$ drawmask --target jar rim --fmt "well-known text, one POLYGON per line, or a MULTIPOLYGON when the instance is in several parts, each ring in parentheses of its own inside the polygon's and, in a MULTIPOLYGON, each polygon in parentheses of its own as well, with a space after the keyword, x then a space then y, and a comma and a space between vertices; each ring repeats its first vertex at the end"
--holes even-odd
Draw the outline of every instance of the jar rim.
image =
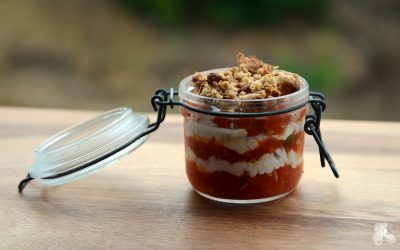
MULTIPOLYGON (((301 85, 299 90, 290 94, 276 97, 265 98, 261 99, 225 99, 210 97, 203 96, 192 92, 193 86, 191 89, 190 83, 192 82, 192 78, 196 73, 186 77, 182 79, 179 85, 179 98, 182 100, 186 100, 190 101, 198 99, 196 100, 207 102, 224 102, 232 104, 236 104, 247 103, 247 104, 264 102, 275 102, 287 99, 286 100, 298 97, 305 96, 305 98, 308 98, 309 92, 309 86, 307 81, 303 77, 299 76, 301 85)), ((227 70, 231 69, 233 67, 228 67, 224 68, 220 68, 214 69, 198 72, 203 74, 216 73, 220 73, 227 70)))

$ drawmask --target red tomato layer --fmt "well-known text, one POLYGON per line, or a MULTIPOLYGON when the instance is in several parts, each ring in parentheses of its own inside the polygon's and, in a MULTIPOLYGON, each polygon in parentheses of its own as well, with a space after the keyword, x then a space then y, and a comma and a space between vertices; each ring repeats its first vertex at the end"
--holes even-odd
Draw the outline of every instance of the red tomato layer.
POLYGON ((295 168, 288 165, 275 170, 270 174, 257 174, 256 176, 252 177, 246 172, 240 176, 237 176, 224 171, 206 172, 193 161, 189 159, 186 159, 186 169, 187 175, 194 189, 200 192, 217 198, 230 199, 239 199, 243 200, 250 199, 258 199, 276 196, 293 190, 297 185, 303 172, 303 162, 295 168))
POLYGON ((295 151, 299 155, 301 156, 303 152, 304 142, 304 130, 291 135, 285 140, 280 140, 272 138, 266 139, 259 142, 256 148, 249 150, 242 154, 224 146, 222 143, 215 139, 208 139, 200 137, 189 136, 185 136, 185 146, 190 148, 195 154, 199 158, 206 160, 213 156, 218 159, 226 160, 232 164, 245 161, 248 162, 255 162, 264 155, 268 153, 270 154, 275 153, 279 148, 284 148, 287 153, 291 150, 295 151))
POLYGON ((228 119, 224 117, 216 117, 212 120, 218 127, 223 128, 229 128, 236 129, 240 128, 242 129, 246 129, 248 136, 255 136, 261 133, 274 134, 278 135, 283 133, 288 125, 291 121, 291 114, 287 114, 283 115, 261 118, 246 118, 232 119, 228 119))

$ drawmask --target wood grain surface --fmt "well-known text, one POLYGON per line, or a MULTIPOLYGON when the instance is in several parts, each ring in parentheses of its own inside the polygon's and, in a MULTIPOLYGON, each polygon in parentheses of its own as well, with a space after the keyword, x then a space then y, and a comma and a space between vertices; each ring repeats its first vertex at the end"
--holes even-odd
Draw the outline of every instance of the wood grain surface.
POLYGON ((298 187, 290 196, 274 202, 252 205, 228 205, 210 201, 194 193, 185 175, 182 120, 179 115, 168 114, 166 121, 141 148, 113 165, 76 182, 56 187, 46 188, 37 183, 30 183, 21 196, 17 191, 17 184, 26 174, 34 159, 33 150, 43 139, 68 126, 93 116, 97 112, 60 110, 13 108, 4 107, 0 109, 0 249, 400 249, 400 123, 343 121, 323 121, 322 130, 324 138, 340 170, 341 178, 335 179, 329 169, 320 168, 316 145, 307 137, 305 151, 305 171, 298 187), (380 222, 387 222, 398 240, 393 244, 385 243, 376 247, 372 240, 374 224, 380 222))

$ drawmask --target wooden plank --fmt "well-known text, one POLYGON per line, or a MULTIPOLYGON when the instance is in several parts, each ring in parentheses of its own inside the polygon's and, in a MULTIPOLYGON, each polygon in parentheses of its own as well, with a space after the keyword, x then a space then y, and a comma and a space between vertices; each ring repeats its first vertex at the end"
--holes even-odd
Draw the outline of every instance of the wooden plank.
MULTIPOLYGON (((341 179, 334 179, 329 169, 319 167, 317 149, 310 137, 306 140, 305 171, 300 184, 294 193, 286 198, 273 202, 254 205, 230 205, 213 202, 199 196, 193 192, 185 176, 181 116, 169 114, 161 128, 140 148, 114 165, 76 182, 57 187, 45 188, 37 183, 30 184, 21 196, 16 188, 19 181, 26 173, 33 158, 33 148, 48 136, 75 123, 91 117, 97 112, 84 111, 8 108, 2 107, 0 111, 0 174, 0 249, 161 249, 370 249, 377 249, 372 240, 374 223, 387 222, 400 242, 400 232, 400 123, 344 121, 323 121, 323 132, 326 143, 340 169, 341 179)), ((382 245, 381 249, 400 249, 400 243, 382 245)))

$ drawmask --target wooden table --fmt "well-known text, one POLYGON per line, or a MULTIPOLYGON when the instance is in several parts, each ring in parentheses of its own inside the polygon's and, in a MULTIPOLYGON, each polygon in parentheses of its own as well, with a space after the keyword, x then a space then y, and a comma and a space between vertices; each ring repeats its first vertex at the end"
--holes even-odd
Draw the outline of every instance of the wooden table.
POLYGON ((34 160, 33 148, 48 136, 72 124, 91 117, 95 112, 16 108, 2 107, 0 111, 0 179, 0 249, 252 249, 400 249, 400 123, 340 121, 323 121, 322 129, 325 140, 340 170, 341 178, 335 179, 329 169, 320 168, 316 146, 310 137, 307 138, 305 152, 305 171, 297 190, 286 198, 273 202, 254 205, 228 205, 210 201, 194 193, 185 176, 182 125, 181 116, 168 114, 164 124, 142 147, 116 164, 78 181, 62 186, 45 188, 36 183, 29 184, 21 196, 17 191, 17 183, 26 175, 30 163, 34 160), (372 240, 374 225, 378 222, 387 222, 398 240, 393 244, 385 243, 379 247, 375 246, 372 240))

